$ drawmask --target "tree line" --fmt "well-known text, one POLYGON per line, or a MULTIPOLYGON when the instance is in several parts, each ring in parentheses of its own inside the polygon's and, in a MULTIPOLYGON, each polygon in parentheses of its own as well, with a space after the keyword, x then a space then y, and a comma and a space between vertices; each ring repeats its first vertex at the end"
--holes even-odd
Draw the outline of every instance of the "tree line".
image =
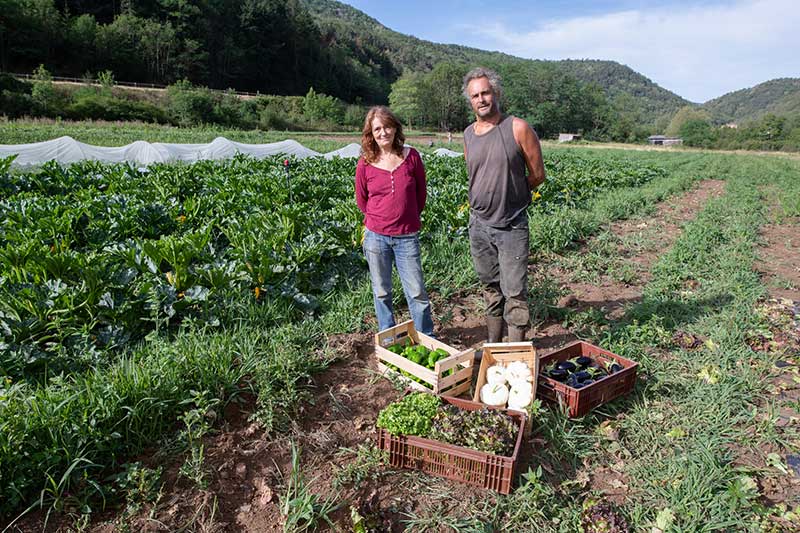
POLYGON ((56 75, 79 77, 110 69, 118 80, 167 84, 186 79, 196 85, 282 95, 302 95, 311 87, 349 102, 385 100, 391 76, 384 76, 385 64, 364 61, 354 56, 347 46, 329 40, 298 0, 114 0, 0 0, 0 65, 5 72, 30 72, 40 64, 56 75))

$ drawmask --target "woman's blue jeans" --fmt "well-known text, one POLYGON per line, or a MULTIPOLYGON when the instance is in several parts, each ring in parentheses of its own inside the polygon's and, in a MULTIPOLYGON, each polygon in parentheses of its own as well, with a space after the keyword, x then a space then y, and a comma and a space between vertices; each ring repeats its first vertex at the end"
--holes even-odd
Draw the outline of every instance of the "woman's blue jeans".
POLYGON ((363 247, 369 268, 379 331, 395 326, 392 302, 392 269, 394 263, 398 272, 412 319, 416 330, 427 335, 432 335, 433 325, 430 302, 424 284, 422 272, 419 239, 417 233, 403 236, 385 236, 366 229, 363 247))

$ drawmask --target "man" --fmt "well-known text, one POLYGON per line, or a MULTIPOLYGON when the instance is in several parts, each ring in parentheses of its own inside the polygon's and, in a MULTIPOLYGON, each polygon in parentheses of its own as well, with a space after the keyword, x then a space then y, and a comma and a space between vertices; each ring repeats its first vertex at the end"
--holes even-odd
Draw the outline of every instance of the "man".
POLYGON ((522 119, 502 114, 498 103, 502 94, 499 76, 491 70, 476 67, 464 77, 463 91, 477 119, 464 131, 464 147, 469 177, 470 220, 469 225, 470 249, 475 269, 483 285, 487 312, 488 342, 502 342, 504 322, 508 324, 508 341, 513 342, 525 340, 529 319, 527 296, 527 269, 529 249, 529 234, 527 212, 533 190, 545 181, 545 173, 539 140, 532 128, 522 119))

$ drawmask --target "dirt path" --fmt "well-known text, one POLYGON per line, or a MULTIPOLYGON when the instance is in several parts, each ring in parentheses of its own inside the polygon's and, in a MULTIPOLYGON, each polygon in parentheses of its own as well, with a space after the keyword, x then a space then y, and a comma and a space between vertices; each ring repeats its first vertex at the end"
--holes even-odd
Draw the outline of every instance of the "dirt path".
POLYGON ((800 300, 800 218, 796 217, 785 219, 779 222, 773 216, 773 222, 763 225, 760 233, 763 243, 759 250, 760 261, 756 264, 756 268, 761 274, 771 298, 785 298, 795 300, 800 300))
MULTIPOLYGON (((349 530, 351 508, 375 521, 381 531, 402 531, 401 521, 411 516, 464 516, 495 501, 495 494, 412 472, 370 468, 370 454, 358 446, 374 440, 374 421, 379 411, 402 393, 377 374, 370 334, 341 335, 329 340, 341 360, 314 378, 311 401, 303 407, 287 434, 277 439, 267 439, 246 417, 255 407, 252 401, 240 407, 228 408, 221 431, 204 439, 204 466, 209 482, 203 491, 178 474, 182 459, 165 466, 162 495, 155 503, 145 505, 127 517, 114 510, 96 518, 90 531, 110 533, 123 523, 132 531, 223 531, 265 532, 282 530, 281 499, 291 467, 291 446, 294 442, 301 450, 300 463, 313 493, 343 504, 330 517, 345 530, 349 530)), ((601 261, 587 275, 596 277, 595 281, 579 281, 568 261, 593 253, 595 238, 584 244, 578 251, 531 265, 532 283, 540 283, 544 277, 561 295, 559 306, 577 309, 596 308, 610 315, 620 314, 626 304, 639 300, 653 262, 679 237, 682 224, 694 218, 710 198, 723 194, 724 182, 711 180, 700 182, 696 188, 659 205, 651 218, 616 222, 609 229, 614 238, 603 245, 613 247, 614 265, 601 261), (615 275, 621 268, 632 275, 615 275)), ((441 340, 457 347, 478 346, 486 339, 478 295, 467 295, 453 300, 438 333, 441 340)), ((531 331, 535 347, 545 352, 576 338, 554 318, 538 322, 531 331)), ((596 470, 591 481, 593 487, 606 493, 609 498, 624 497, 626 486, 624 478, 610 471, 596 470)), ((42 531, 34 518, 25 521, 22 531, 42 531)), ((527 457, 534 456, 530 449, 548 445, 536 437, 528 443, 527 457)))

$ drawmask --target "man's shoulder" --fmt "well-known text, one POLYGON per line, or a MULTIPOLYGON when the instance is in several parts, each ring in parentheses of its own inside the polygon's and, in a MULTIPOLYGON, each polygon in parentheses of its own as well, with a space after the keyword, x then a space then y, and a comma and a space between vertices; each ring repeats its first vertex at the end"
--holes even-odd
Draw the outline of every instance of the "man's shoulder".
POLYGON ((528 122, 521 118, 512 116, 512 130, 514 134, 516 139, 518 140, 522 137, 533 133, 533 129, 528 122))
POLYGON ((475 122, 472 122, 465 128, 463 133, 466 134, 469 132, 471 132, 470 133, 474 131, 474 128, 475 122))
POLYGON ((530 127, 528 123, 525 119, 511 115, 509 115, 509 117, 512 121, 513 126, 516 127, 530 127))

